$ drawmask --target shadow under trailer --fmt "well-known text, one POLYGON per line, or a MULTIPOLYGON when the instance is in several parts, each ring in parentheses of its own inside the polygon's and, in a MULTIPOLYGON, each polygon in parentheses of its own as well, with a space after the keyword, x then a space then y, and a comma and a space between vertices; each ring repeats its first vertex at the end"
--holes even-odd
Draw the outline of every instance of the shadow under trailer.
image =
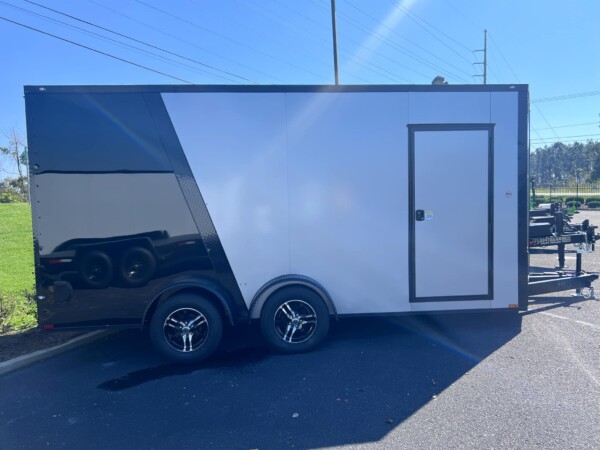
MULTIPOLYGON (((47 330, 81 327, 148 327, 153 344, 167 357, 182 363, 203 360, 216 350, 226 327, 258 320, 265 340, 279 352, 309 351, 325 338, 332 318, 354 315, 445 312, 526 310, 529 296, 528 90, 526 85, 480 85, 446 86, 412 86, 29 86, 25 88, 39 326, 47 330)), ((589 287, 597 275, 538 279, 542 291, 589 287)))

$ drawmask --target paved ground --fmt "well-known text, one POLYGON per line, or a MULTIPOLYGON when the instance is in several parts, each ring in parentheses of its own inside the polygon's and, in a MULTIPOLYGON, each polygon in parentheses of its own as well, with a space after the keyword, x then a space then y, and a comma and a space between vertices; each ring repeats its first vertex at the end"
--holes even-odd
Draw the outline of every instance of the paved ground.
MULTIPOLYGON (((185 448, 260 449, 341 447, 354 448, 600 448, 600 301, 548 296, 532 302, 530 311, 519 317, 480 315, 449 315, 426 318, 351 319, 336 324, 327 343, 316 352, 292 356, 274 355, 263 349, 253 331, 230 339, 225 349, 209 362, 192 368, 167 365, 153 353, 144 334, 127 331, 0 378, 0 447, 4 449, 23 448, 185 448)), ((552 266, 556 256, 544 255, 532 257, 533 264, 552 266)), ((600 269, 600 253, 588 258, 584 267, 600 269)))

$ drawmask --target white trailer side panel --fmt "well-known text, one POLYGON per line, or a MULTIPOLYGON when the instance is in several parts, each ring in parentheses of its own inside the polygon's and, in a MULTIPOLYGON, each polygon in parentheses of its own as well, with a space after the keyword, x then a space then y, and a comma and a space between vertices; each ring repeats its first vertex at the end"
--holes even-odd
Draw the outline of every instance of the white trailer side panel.
POLYGON ((236 93, 188 93, 184 94, 163 94, 164 101, 178 136, 201 192, 245 301, 249 303, 262 284, 273 278, 290 272, 289 253, 288 199, 286 149, 285 93, 240 94, 236 93))
POLYGON ((340 314, 409 311, 407 280, 408 271, 407 232, 408 223, 407 142, 408 93, 292 93, 287 95, 290 204, 290 240, 292 272, 312 277, 328 289, 340 314))
POLYGON ((406 195, 407 93, 384 93, 215 94, 205 94, 163 94, 164 100, 247 304, 263 284, 277 276, 294 273, 312 277, 328 288, 340 313, 409 311, 407 291, 406 195))
MULTIPOLYGON (((518 93, 508 92, 317 92, 233 93, 165 93, 161 94, 247 305, 263 284, 280 275, 297 274, 312 277, 328 290, 340 314, 499 308, 518 303, 518 204, 518 93), (438 301, 411 302, 409 290, 409 125, 489 124, 493 131, 493 183, 491 187, 493 210, 493 234, 479 228, 472 233, 474 253, 493 235, 491 300, 452 298, 463 293, 478 293, 487 280, 469 279, 456 272, 442 283, 431 273, 431 284, 439 283, 435 295, 452 297, 438 301)), ((472 178, 459 163, 453 165, 450 158, 447 169, 459 191, 472 189, 472 178)), ((469 227, 469 204, 454 209, 469 227)), ((445 188, 432 179, 431 189, 442 194, 445 188)), ((456 250, 454 258, 470 258, 466 251, 456 250)))

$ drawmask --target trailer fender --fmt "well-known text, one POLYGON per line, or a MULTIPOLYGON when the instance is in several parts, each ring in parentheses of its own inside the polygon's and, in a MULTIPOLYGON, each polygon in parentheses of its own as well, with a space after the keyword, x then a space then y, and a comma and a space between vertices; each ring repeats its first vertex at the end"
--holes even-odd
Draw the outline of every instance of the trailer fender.
POLYGON ((210 301, 223 313, 223 319, 230 323, 230 325, 236 325, 232 311, 233 305, 227 294, 217 285, 207 280, 186 280, 184 281, 179 281, 168 286, 158 293, 149 304, 144 314, 142 325, 144 327, 149 323, 156 308, 160 302, 165 301, 173 295, 184 291, 189 292, 194 292, 210 301))
POLYGON ((251 319, 256 319, 260 318, 260 314, 265 301, 275 292, 285 287, 292 286, 304 286, 309 288, 319 295, 326 305, 330 315, 337 317, 337 310, 331 297, 325 288, 317 281, 309 277, 301 275, 290 274, 275 278, 264 284, 257 292, 254 296, 250 306, 250 315, 251 319))

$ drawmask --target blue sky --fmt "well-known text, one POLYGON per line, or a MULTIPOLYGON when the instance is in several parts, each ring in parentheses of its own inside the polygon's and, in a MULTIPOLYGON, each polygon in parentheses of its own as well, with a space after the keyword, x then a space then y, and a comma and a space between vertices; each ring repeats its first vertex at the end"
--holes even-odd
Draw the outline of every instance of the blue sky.
MULTIPOLYGON (((0 16, 24 24, 169 75, 174 78, 131 65, 0 19, 0 55, 4 65, 0 73, 0 132, 14 126, 25 133, 25 118, 22 85, 107 84, 179 84, 185 81, 197 84, 259 83, 264 84, 333 84, 330 0, 32 0, 37 3, 143 42, 137 42, 78 21, 23 0, 0 0, 0 16)), ((569 3, 548 0, 337 0, 337 15, 340 77, 341 84, 429 84, 436 75, 443 75, 452 84, 481 83, 481 66, 472 64, 482 60, 482 54, 471 51, 483 48, 483 29, 488 28, 488 83, 529 83, 532 100, 600 90, 600 42, 597 31, 600 2, 592 0, 575 0, 569 3)), ((532 149, 542 142, 550 143, 561 137, 566 141, 599 137, 600 95, 590 95, 566 100, 533 103, 531 109, 532 149)))

